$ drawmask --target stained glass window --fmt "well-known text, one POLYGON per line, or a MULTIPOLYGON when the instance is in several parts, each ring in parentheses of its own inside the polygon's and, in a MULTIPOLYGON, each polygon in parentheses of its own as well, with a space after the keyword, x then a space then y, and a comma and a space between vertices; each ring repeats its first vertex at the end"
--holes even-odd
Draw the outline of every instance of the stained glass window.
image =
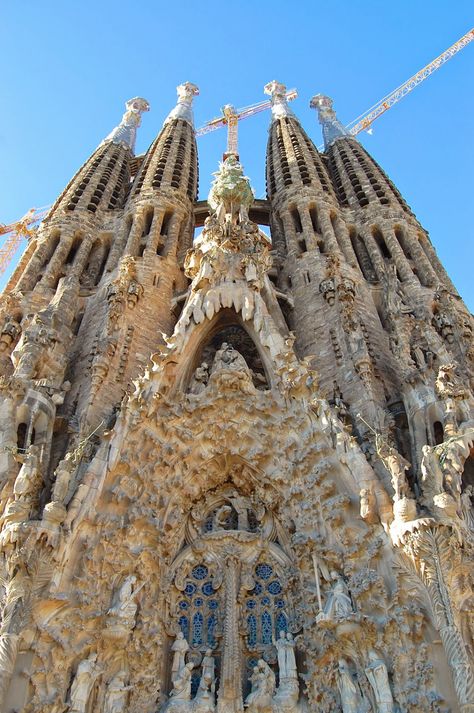
POLYGON ((247 617, 247 634, 248 646, 251 647, 255 646, 257 642, 257 621, 255 615, 252 614, 247 617))
POLYGON ((202 613, 198 612, 193 615, 193 627, 192 642, 192 646, 200 646, 203 642, 203 618, 202 613))
POLYGON ((262 578, 260 579, 266 580, 270 578, 273 572, 273 570, 272 566, 266 563, 262 563, 262 564, 257 565, 255 572, 256 572, 257 577, 262 578))
POLYGON ((183 615, 179 617, 179 625, 182 632, 185 638, 188 640, 189 636, 189 622, 187 617, 183 615))
POLYGON ((208 577, 208 570, 206 566, 202 565, 197 565, 199 566, 194 567, 192 571, 192 576, 197 580, 202 580, 208 577))
POLYGON ((272 617, 268 611, 264 611, 261 618, 262 622, 262 644, 271 644, 272 642, 273 629, 272 624, 272 617))

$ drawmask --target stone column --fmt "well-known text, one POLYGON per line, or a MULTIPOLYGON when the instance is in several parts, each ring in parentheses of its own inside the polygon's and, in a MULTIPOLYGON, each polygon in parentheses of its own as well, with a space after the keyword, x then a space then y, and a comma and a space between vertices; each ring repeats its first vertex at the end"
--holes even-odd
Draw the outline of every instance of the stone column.
POLYGON ((242 713, 243 709, 240 641, 239 632, 239 621, 237 599, 239 585, 240 563, 235 555, 228 555, 225 561, 225 612, 222 661, 220 683, 218 694, 217 713, 242 713))

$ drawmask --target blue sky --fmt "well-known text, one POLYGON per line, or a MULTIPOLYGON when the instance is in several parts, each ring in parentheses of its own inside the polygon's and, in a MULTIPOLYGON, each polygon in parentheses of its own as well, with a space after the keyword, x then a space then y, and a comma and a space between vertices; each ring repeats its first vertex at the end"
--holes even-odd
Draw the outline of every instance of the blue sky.
MULTIPOLYGON (((348 123, 430 61, 474 26, 472 1, 420 0, 385 2, 370 0, 311 1, 249 0, 189 2, 82 0, 76 3, 56 0, 25 0, 15 3, 4 1, 0 10, 3 61, 3 110, 0 116, 0 222, 10 223, 31 208, 50 204, 90 153, 120 119, 125 99, 139 95, 149 100, 152 110, 143 117, 136 153, 145 151, 175 101, 175 85, 189 79, 201 88, 194 108, 198 127, 218 114, 225 102, 241 107, 263 100, 263 85, 274 78, 300 91, 292 107, 317 145, 322 141, 315 113, 308 106, 311 95, 321 92, 333 97, 340 120, 348 123)), ((474 41, 375 124, 373 136, 360 135, 362 143, 392 178, 428 232, 451 277, 472 311, 474 304, 472 269, 474 250, 472 221, 473 189, 474 41)), ((269 115, 265 112, 240 123, 240 151, 242 161, 258 197, 265 195, 264 165, 269 115)), ((199 138, 200 196, 204 198, 226 142, 223 130, 199 138)))

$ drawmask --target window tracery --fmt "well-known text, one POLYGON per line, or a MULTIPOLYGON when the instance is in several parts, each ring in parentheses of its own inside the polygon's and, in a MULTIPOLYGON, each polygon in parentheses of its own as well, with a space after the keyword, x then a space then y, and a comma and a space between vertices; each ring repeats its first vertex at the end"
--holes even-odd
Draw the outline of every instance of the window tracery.
MULTIPOLYGON (((291 589, 295 580, 290 560, 277 541, 277 529, 273 515, 252 495, 243 495, 230 485, 214 493, 193 507, 186 522, 184 545, 171 567, 168 596, 168 632, 174 639, 180 631, 188 644, 187 663, 192 665, 189 702, 202 695, 218 695, 218 700, 233 710, 237 701, 248 695, 255 670, 263 659, 275 677, 278 673, 276 641, 298 630, 292 599, 291 589), (205 662, 213 660, 213 688, 205 676, 205 662)), ((169 685, 169 693, 178 684, 173 680, 169 685)), ((172 694, 170 704, 176 696, 172 694)))

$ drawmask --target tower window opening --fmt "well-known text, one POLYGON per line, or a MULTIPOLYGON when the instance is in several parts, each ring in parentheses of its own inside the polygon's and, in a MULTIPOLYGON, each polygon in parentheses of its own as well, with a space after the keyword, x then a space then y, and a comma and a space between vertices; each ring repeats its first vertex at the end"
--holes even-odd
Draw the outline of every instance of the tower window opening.
POLYGON ((290 212, 292 217, 294 226, 296 233, 302 233, 303 229, 300 214, 297 208, 292 208, 290 212))
POLYGON ((66 265, 72 264, 74 260, 78 250, 81 243, 81 236, 76 235, 72 243, 65 261, 66 265))
POLYGON ((143 229, 142 233, 142 237, 145 237, 149 235, 151 228, 153 220, 154 214, 154 209, 152 208, 146 211, 143 229))
POLYGON ((315 206, 311 206, 309 210, 312 225, 314 232, 319 233, 320 231, 318 216, 317 210, 315 206))
POLYGON ((385 240, 381 232, 378 228, 372 228, 371 232, 374 239, 379 249, 382 256, 387 259, 391 259, 392 255, 386 244, 385 240))
POLYGON ((439 421, 437 421, 433 423, 433 429, 435 444, 438 445, 444 442, 444 429, 442 423, 439 421))
POLYGON ((399 226, 395 226, 394 231, 395 235, 405 255, 408 260, 412 260, 412 255, 408 247, 405 233, 399 226))
POLYGON ((303 237, 298 240, 298 244, 301 255, 302 254, 307 252, 307 246, 306 241, 303 237))
POLYGON ((169 228, 170 226, 170 222, 173 215, 173 211, 166 211, 162 222, 161 231, 160 231, 162 236, 165 237, 168 235, 169 228))
POLYGON ((359 267, 365 279, 370 282, 376 282, 376 276, 371 259, 364 242, 359 234, 358 235, 354 227, 350 227, 349 232, 350 240, 359 265, 359 267))

